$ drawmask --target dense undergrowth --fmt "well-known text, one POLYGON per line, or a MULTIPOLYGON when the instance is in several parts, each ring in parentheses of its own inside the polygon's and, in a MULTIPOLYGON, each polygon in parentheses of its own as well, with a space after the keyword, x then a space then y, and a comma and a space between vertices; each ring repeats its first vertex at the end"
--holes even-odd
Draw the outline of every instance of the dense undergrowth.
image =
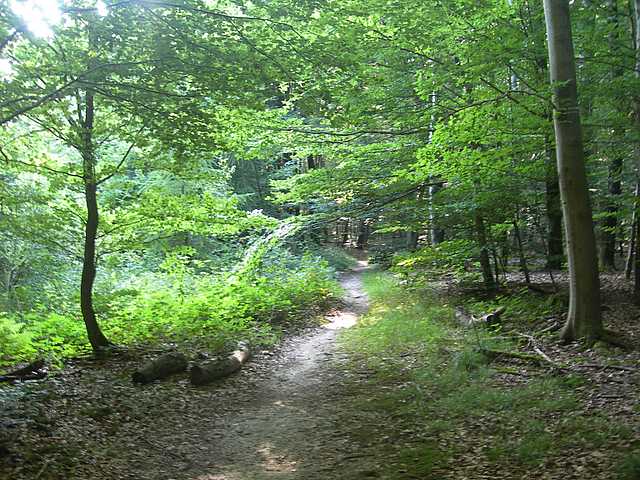
MULTIPOLYGON (((505 367, 495 364, 482 353, 486 349, 517 349, 506 336, 479 329, 463 329, 454 322, 453 308, 426 288, 404 288, 389 273, 371 273, 364 276, 364 284, 372 303, 371 309, 358 327, 342 335, 343 347, 354 354, 374 374, 370 377, 368 389, 377 392, 357 407, 383 415, 392 411, 399 438, 409 431, 414 437, 408 443, 397 442, 397 453, 409 475, 421 478, 439 478, 443 472, 458 471, 468 462, 474 473, 506 471, 505 475, 562 465, 563 457, 589 454, 590 461, 601 462, 605 456, 613 457, 619 467, 606 478, 640 479, 639 459, 633 452, 633 430, 605 412, 600 414, 586 413, 577 392, 587 381, 582 376, 570 374, 558 375, 505 367)), ((393 465, 385 478, 404 478, 393 465)), ((545 311, 550 306, 539 298, 534 311, 545 311)), ((364 428, 354 434, 365 439, 375 434, 364 428)), ((528 298, 528 308, 534 308, 535 300, 528 298)), ((521 295, 515 297, 516 304, 524 302, 521 295)), ((470 302, 478 308, 485 304, 470 302)))
MULTIPOLYGON (((335 270, 349 267, 349 257, 339 252, 326 250, 293 254, 282 248, 270 253, 254 268, 239 275, 232 273, 208 273, 198 272, 183 262, 174 261, 172 268, 154 275, 147 275, 123 288, 97 295, 99 319, 104 332, 111 341, 118 345, 127 346, 143 344, 180 343, 214 352, 222 350, 240 339, 259 345, 272 344, 283 328, 294 323, 307 320, 330 303, 340 292, 334 277, 335 270)), ((19 316, 0 312, 0 365, 29 360, 38 356, 46 356, 53 364, 90 350, 80 312, 60 308, 59 312, 42 309, 19 316)))

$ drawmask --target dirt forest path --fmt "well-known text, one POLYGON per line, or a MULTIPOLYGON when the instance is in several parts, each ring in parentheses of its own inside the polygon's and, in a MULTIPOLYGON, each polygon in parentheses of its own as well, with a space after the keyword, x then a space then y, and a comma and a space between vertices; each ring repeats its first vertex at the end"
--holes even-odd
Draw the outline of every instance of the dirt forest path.
POLYGON ((352 459, 357 458, 356 445, 351 445, 347 437, 340 434, 334 397, 339 394, 340 374, 336 338, 340 329, 351 327, 367 308, 367 300, 362 288, 360 273, 365 267, 363 262, 360 267, 342 276, 341 283, 345 291, 343 306, 326 318, 330 323, 305 335, 289 338, 280 349, 280 353, 269 358, 261 367, 271 372, 254 385, 254 400, 241 411, 227 416, 201 440, 214 461, 209 467, 210 473, 196 478, 203 480, 319 479, 344 478, 352 459))

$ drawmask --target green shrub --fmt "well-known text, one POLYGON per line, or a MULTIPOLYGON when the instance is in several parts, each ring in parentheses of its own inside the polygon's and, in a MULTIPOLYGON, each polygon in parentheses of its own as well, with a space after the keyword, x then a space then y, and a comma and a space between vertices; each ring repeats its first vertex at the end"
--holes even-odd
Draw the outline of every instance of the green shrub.
POLYGON ((0 364, 10 361, 18 361, 29 360, 34 356, 36 352, 31 343, 32 335, 29 331, 27 331, 24 324, 18 322, 4 313, 0 313, 0 364))
MULTIPOLYGON (((108 339, 120 345, 180 342, 200 348, 218 351, 226 349, 240 339, 259 344, 268 344, 274 341, 281 324, 300 322, 313 319, 318 311, 326 307, 340 292, 326 260, 310 253, 298 257, 280 249, 267 255, 259 266, 237 277, 232 274, 197 274, 185 265, 178 265, 180 259, 172 258, 172 270, 158 275, 154 278, 147 276, 138 283, 123 289, 110 292, 98 292, 95 297, 98 320, 108 339)), ((90 350, 83 321, 77 310, 66 314, 62 311, 53 313, 33 311, 19 321, 0 312, 0 363, 11 364, 43 354, 55 362, 90 350)))
POLYGON ((416 271, 429 278, 434 277, 438 277, 444 274, 453 274, 459 277, 464 277, 468 273, 465 268, 468 262, 476 256, 476 247, 474 242, 466 240, 454 240, 443 242, 434 246, 428 246, 413 252, 404 252, 396 254, 393 258, 391 270, 396 273, 404 275, 414 274, 416 271))

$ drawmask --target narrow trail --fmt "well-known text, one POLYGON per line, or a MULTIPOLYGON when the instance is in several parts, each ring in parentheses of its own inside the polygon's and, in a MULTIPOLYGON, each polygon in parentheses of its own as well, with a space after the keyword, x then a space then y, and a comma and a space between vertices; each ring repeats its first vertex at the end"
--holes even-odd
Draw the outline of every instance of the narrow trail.
POLYGON ((336 338, 339 330, 355 325, 359 316, 366 311, 368 304, 361 282, 360 273, 367 265, 360 261, 360 266, 340 279, 345 292, 343 307, 326 318, 328 322, 324 327, 303 336, 291 338, 284 343, 279 354, 269 359, 262 367, 271 372, 254 385, 254 401, 244 405, 242 411, 226 417, 202 440, 214 461, 209 468, 210 473, 196 477, 200 480, 322 479, 337 478, 348 478, 347 471, 354 466, 353 458, 357 458, 357 446, 351 444, 346 433, 340 431, 339 418, 333 400, 339 393, 341 373, 337 366, 336 338))

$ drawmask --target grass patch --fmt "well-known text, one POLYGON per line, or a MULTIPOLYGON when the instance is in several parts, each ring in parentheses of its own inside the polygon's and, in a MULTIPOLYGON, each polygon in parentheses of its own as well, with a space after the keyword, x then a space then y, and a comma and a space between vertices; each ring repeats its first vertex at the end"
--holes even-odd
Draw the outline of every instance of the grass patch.
MULTIPOLYGON (((358 326, 341 335, 341 345, 375 374, 370 375, 366 392, 376 392, 357 402, 356 407, 371 413, 395 412, 394 418, 401 418, 395 428, 407 423, 427 435, 418 436, 408 449, 398 446, 394 454, 398 463, 409 465, 407 472, 426 479, 437 478, 434 469, 454 470, 471 449, 480 456, 477 460, 504 468, 535 469, 552 459, 558 460, 576 449, 621 451, 616 445, 631 438, 632 431, 611 418, 583 414, 574 389, 585 383, 581 376, 540 376, 539 372, 510 383, 495 374, 497 370, 480 351, 484 348, 509 350, 518 348, 506 340, 494 338, 485 330, 461 329, 453 320, 453 309, 429 290, 403 289, 390 274, 373 272, 364 275, 363 282, 371 301, 371 309, 358 326)), ((640 461, 635 456, 629 456, 620 468, 629 479, 640 461)), ((486 302, 478 307, 485 311, 492 309, 486 302)), ((391 471, 388 478, 395 478, 391 471)))

